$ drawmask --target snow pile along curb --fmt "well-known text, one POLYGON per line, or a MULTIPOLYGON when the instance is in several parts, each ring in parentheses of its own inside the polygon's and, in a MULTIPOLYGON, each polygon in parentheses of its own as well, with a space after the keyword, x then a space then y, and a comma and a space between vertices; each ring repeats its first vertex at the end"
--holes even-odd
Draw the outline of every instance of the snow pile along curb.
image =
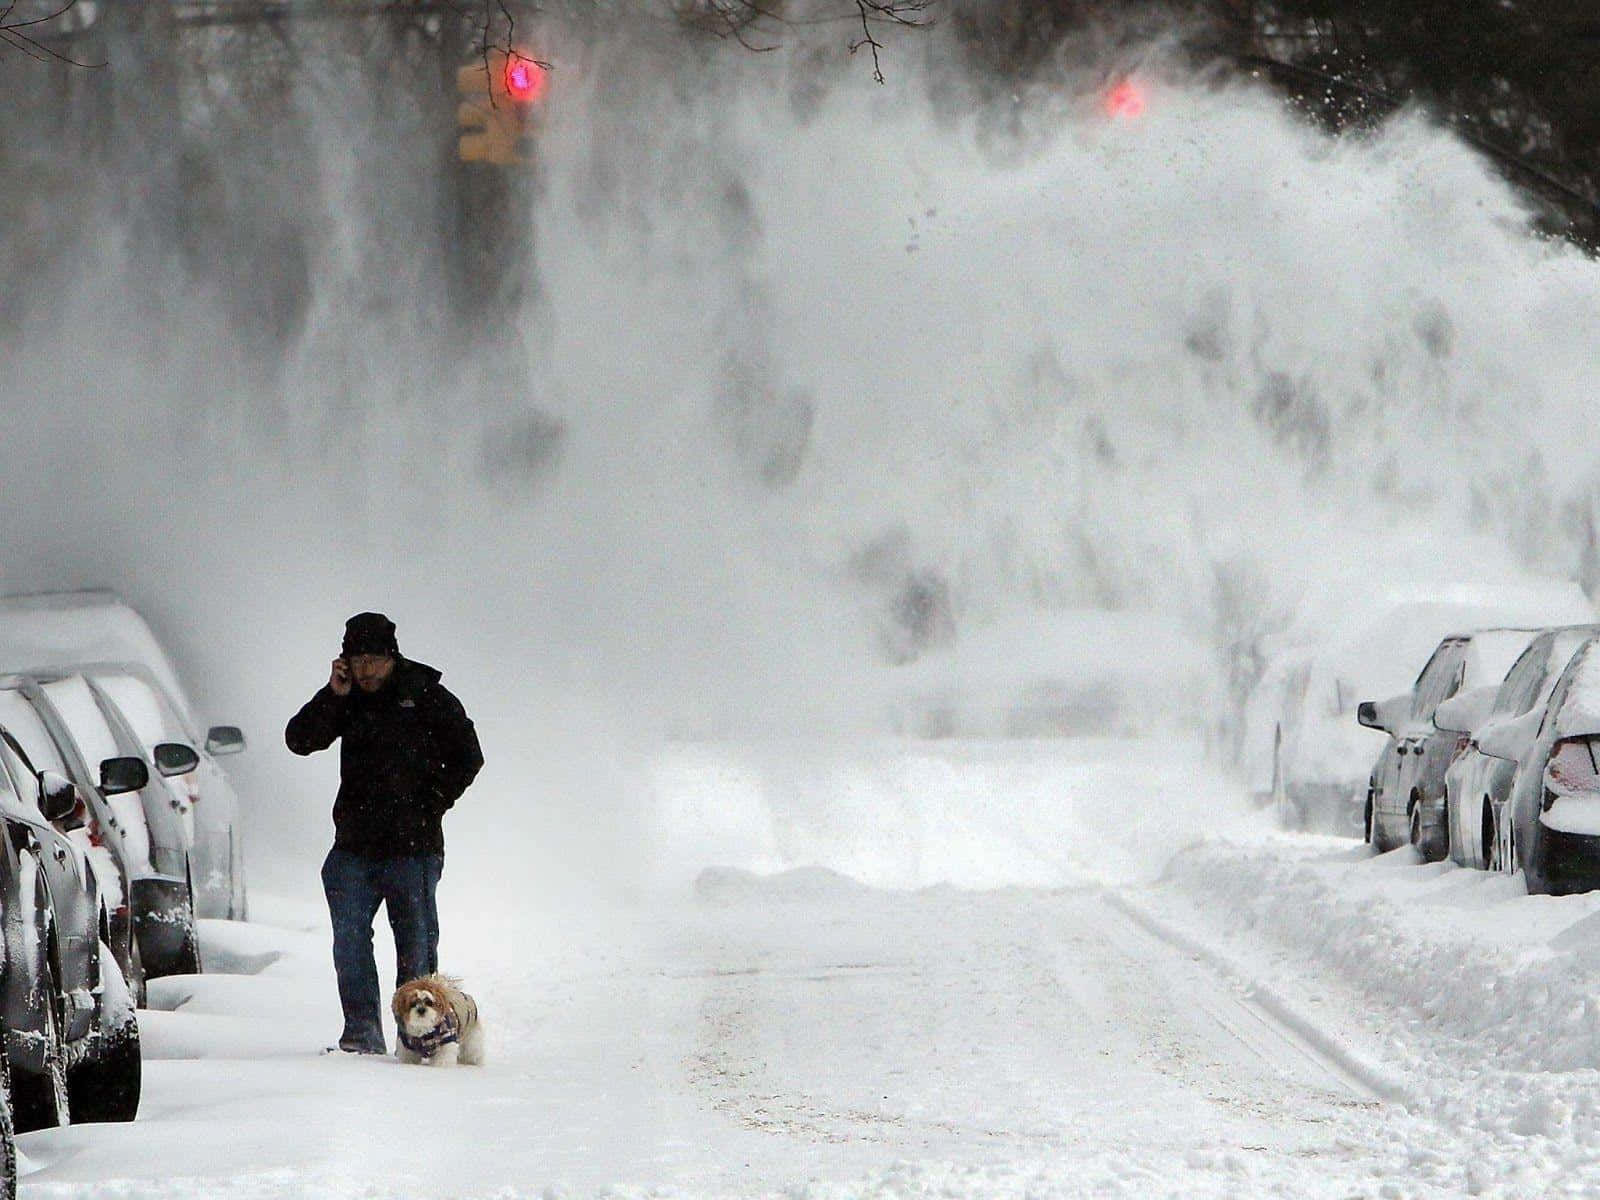
POLYGON ((1421 866, 1408 848, 1379 857, 1326 840, 1286 839, 1266 845, 1205 844, 1178 854, 1149 898, 1164 912, 1185 914, 1203 926, 1202 941, 1221 941, 1251 964, 1231 969, 1242 979, 1271 974, 1287 991, 1337 993, 1337 1009, 1359 1024, 1384 1063, 1377 1076, 1398 1075, 1410 1102, 1445 1128, 1465 1133, 1469 1144, 1457 1157, 1469 1164, 1469 1185, 1481 1169, 1502 1182, 1524 1169, 1531 1151, 1526 1138, 1548 1139, 1537 1153, 1566 1161, 1571 1183, 1600 1179, 1591 1151, 1600 1144, 1600 896, 1529 897, 1519 880, 1441 865, 1421 866))

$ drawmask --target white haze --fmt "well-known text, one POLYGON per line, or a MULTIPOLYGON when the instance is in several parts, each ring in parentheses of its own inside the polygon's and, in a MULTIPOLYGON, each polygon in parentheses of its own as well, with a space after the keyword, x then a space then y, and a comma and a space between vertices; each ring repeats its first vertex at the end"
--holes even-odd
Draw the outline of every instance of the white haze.
POLYGON ((1155 606, 1219 647, 1270 624, 1306 588, 1395 569, 1409 576, 1577 572, 1583 508, 1595 491, 1588 343, 1600 312, 1600 274, 1582 257, 1531 237, 1516 199, 1473 155, 1419 119, 1400 119, 1369 140, 1329 140, 1250 85, 1217 89, 1153 71, 1146 116, 1110 122, 1082 85, 1039 88, 997 107, 946 74, 943 42, 897 41, 881 88, 838 42, 766 56, 628 42, 551 44, 558 71, 540 145, 544 192, 533 208, 539 294, 523 320, 531 396, 495 363, 460 373, 427 354, 429 277, 396 228, 431 211, 352 118, 318 92, 298 218, 320 231, 309 327, 274 373, 233 342, 210 294, 130 263, 114 224, 93 235, 55 312, 7 359, 5 464, 11 488, 0 569, 5 591, 105 584, 139 605, 174 651, 209 720, 238 720, 254 739, 238 770, 259 877, 308 880, 326 833, 334 763, 294 761, 281 746, 281 724, 324 678, 346 615, 376 607, 396 618, 404 651, 439 666, 480 724, 490 767, 450 824, 454 863, 512 863, 582 886, 625 884, 647 871, 648 760, 669 732, 810 735, 870 730, 877 715, 867 690, 887 600, 848 566, 867 544, 899 530, 911 564, 949 579, 958 630, 1034 607, 1155 606), (809 452, 792 484, 771 488, 742 465, 719 396, 731 361, 816 404, 809 452), (560 458, 521 477, 494 453, 537 410, 566 422, 560 458))

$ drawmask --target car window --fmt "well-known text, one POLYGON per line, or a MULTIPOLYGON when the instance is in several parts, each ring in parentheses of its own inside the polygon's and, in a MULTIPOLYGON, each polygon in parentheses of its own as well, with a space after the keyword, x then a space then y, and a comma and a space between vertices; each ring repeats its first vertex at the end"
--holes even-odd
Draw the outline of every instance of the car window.
POLYGON ((37 777, 28 770, 28 764, 13 753, 11 747, 7 746, 2 756, 7 763, 17 793, 25 805, 37 810, 40 804, 40 789, 37 777))
POLYGON ((5 767, 0 772, 0 799, 17 799, 25 806, 36 807, 38 789, 36 780, 27 771, 24 765, 11 751, 9 747, 0 746, 0 763, 5 767))
POLYGON ((69 730, 89 771, 96 772, 100 762, 120 755, 114 734, 105 719, 85 679, 81 676, 69 676, 42 684, 41 689, 69 730))
POLYGON ((41 771, 50 770, 65 776, 68 772, 57 747, 31 702, 19 690, 0 690, 0 723, 14 738, 34 768, 41 771))
POLYGON ((188 739, 174 713, 164 702, 157 692, 142 680, 126 674, 96 674, 93 679, 94 685, 119 711, 147 752, 161 742, 180 742, 187 743, 188 739))
POLYGON ((1413 695, 1414 699, 1413 716, 1420 720, 1429 718, 1438 705, 1455 693, 1462 681, 1464 670, 1465 642, 1460 640, 1448 640, 1439 647, 1418 678, 1413 695))
POLYGON ((1511 667, 1537 635, 1537 630, 1508 628, 1483 630, 1470 637, 1465 654, 1466 672, 1463 686, 1470 688, 1496 686, 1502 683, 1511 667))
POLYGON ((1557 684, 1568 666, 1596 634, 1592 626, 1556 631, 1544 676, 1527 711, 1546 706, 1557 684))
POLYGON ((1491 716, 1500 717, 1521 715, 1533 705, 1548 670, 1554 635, 1547 634, 1535 639, 1514 663, 1497 692, 1491 712, 1491 716))
POLYGON ((1540 723, 1540 737, 1545 736, 1565 705, 1574 680, 1583 661, 1592 654, 1600 643, 1600 638, 1585 643, 1571 658, 1548 699, 1543 717, 1540 723))

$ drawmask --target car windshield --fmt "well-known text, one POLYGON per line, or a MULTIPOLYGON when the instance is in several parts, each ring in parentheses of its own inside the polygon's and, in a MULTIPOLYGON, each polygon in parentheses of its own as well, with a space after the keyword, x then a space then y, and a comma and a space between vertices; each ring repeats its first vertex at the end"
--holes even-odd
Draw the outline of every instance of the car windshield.
POLYGON ((1553 750, 1545 772, 1546 787, 1559 795, 1600 793, 1600 734, 1559 741, 1553 750))
POLYGON ((1550 674, 1553 638, 1546 636, 1534 641, 1522 654, 1513 665, 1497 691, 1490 715, 1494 717, 1517 716, 1531 708, 1540 686, 1550 674))
POLYGON ((1525 629, 1484 630, 1473 636, 1466 658, 1466 671, 1465 686, 1469 688, 1500 684, 1536 635, 1537 631, 1525 629))
POLYGON ((1457 641, 1446 641, 1429 661, 1415 687, 1413 712, 1420 719, 1429 717, 1440 703, 1454 694, 1460 685, 1463 672, 1464 643, 1457 641))
POLYGON ((14 755, 9 746, 0 746, 0 804, 21 801, 31 808, 37 808, 37 782, 25 770, 20 760, 14 755), (14 785, 13 775, 17 781, 14 785))

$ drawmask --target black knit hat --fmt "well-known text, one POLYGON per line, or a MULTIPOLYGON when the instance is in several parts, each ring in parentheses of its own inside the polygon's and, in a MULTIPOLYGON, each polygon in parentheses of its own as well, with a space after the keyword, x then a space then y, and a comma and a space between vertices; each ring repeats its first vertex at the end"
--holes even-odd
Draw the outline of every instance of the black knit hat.
POLYGON ((351 617, 346 623, 341 652, 343 657, 348 658, 357 655, 383 655, 398 656, 399 652, 396 637, 396 627, 384 614, 373 612, 364 612, 351 617))

